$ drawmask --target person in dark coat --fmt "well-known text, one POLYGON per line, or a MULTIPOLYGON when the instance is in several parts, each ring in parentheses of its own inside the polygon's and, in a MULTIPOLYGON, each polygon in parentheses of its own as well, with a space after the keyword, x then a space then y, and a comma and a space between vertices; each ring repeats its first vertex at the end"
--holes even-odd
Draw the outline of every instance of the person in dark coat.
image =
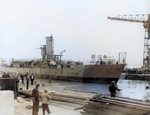
POLYGON ((2 78, 6 78, 6 75, 4 71, 4 75, 3 73, 2 78))
POLYGON ((21 77, 20 75, 23 85, 24 83, 24 77, 22 73, 21 72, 21 77))
POLYGON ((27 84, 27 80, 28 72, 26 72, 24 76, 26 81, 26 86, 27 84))
POLYGON ((24 75, 25 77, 26 79, 28 75, 28 72, 24 75))
POLYGON ((118 89, 115 83, 115 81, 112 81, 112 83, 109 87, 110 95, 111 97, 115 97, 116 94, 116 90, 121 91, 121 89, 118 89))
POLYGON ((26 81, 26 89, 28 89, 29 83, 29 79, 30 79, 28 75, 27 74, 26 81))
POLYGON ((61 68, 62 70, 64 66, 62 62, 61 64, 61 68))
POLYGON ((16 83, 16 91, 18 97, 18 91, 19 83, 18 72, 15 77, 16 83))
POLYGON ((34 79, 33 72, 30 77, 31 83, 31 85, 33 85, 34 79))
POLYGON ((40 85, 41 84, 36 84, 36 87, 32 90, 33 102, 33 106, 32 115, 38 115, 39 107, 39 93, 38 89, 40 85))

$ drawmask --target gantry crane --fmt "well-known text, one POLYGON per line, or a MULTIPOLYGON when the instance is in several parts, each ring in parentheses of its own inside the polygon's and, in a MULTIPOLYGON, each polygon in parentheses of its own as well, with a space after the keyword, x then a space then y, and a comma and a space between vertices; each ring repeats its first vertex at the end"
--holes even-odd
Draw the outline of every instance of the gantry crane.
POLYGON ((144 28, 145 30, 144 43, 143 58, 143 65, 144 67, 149 66, 150 66, 150 14, 137 14, 135 15, 119 15, 116 17, 108 17, 108 19, 121 21, 136 22, 143 23, 144 28))

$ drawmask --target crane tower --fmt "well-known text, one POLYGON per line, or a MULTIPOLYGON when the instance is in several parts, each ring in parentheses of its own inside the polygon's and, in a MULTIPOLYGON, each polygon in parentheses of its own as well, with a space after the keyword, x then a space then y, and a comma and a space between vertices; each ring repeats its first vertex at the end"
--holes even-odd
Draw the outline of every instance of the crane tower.
POLYGON ((150 14, 137 14, 135 15, 119 15, 116 17, 108 17, 108 19, 121 21, 136 22, 143 23, 143 26, 145 30, 144 43, 143 58, 143 66, 150 66, 150 14))

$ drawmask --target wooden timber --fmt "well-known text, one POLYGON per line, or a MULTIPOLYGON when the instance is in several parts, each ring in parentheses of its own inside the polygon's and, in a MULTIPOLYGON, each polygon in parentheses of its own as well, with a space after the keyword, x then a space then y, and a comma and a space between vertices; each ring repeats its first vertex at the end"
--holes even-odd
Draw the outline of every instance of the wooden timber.
POLYGON ((150 102, 146 102, 139 100, 134 99, 130 99, 119 97, 113 98, 109 96, 102 96, 99 98, 94 100, 94 99, 88 102, 85 106, 84 110, 86 113, 90 113, 96 115, 102 114, 109 115, 150 115, 150 102))
MULTIPOLYGON (((77 96, 68 95, 64 94, 60 94, 51 92, 48 94, 52 97, 52 101, 53 100, 65 102, 73 103, 83 105, 87 102, 88 99, 83 97, 77 96)), ((19 94, 26 95, 26 96, 30 96, 31 98, 32 94, 32 91, 30 90, 19 90, 19 94)))

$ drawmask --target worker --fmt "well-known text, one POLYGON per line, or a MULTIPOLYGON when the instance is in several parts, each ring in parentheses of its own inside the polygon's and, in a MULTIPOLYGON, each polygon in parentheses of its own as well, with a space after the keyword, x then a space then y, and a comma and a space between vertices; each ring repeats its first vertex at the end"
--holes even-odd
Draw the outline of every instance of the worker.
POLYGON ((31 86, 32 84, 33 86, 34 78, 33 72, 30 77, 31 82, 31 86))
POLYGON ((31 76, 27 75, 26 80, 26 89, 28 89, 29 85, 29 81, 30 77, 31 76))
POLYGON ((24 77, 22 73, 21 72, 21 77, 20 75, 23 85, 24 83, 24 77))
POLYGON ((121 91, 121 89, 118 89, 115 83, 115 81, 112 81, 112 83, 109 87, 110 95, 111 97, 115 97, 116 95, 116 90, 121 91))
POLYGON ((17 72, 15 77, 16 83, 16 91, 18 97, 18 93, 19 83, 19 79, 18 74, 17 72))
POLYGON ((43 115, 45 115, 45 109, 49 115, 51 113, 49 109, 48 102, 51 98, 48 93, 48 89, 46 89, 43 91, 45 92, 40 94, 42 105, 43 115))
POLYGON ((38 115, 39 107, 39 93, 38 89, 40 85, 40 84, 37 83, 35 88, 32 90, 33 102, 33 106, 32 115, 38 115))
POLYGON ((62 62, 61 64, 61 68, 62 70, 64 66, 62 62))
POLYGON ((4 72, 2 76, 2 78, 6 78, 6 73, 4 72))
POLYGON ((143 101, 150 101, 150 93, 149 86, 146 86, 146 92, 145 90, 146 93, 144 97, 143 101))

